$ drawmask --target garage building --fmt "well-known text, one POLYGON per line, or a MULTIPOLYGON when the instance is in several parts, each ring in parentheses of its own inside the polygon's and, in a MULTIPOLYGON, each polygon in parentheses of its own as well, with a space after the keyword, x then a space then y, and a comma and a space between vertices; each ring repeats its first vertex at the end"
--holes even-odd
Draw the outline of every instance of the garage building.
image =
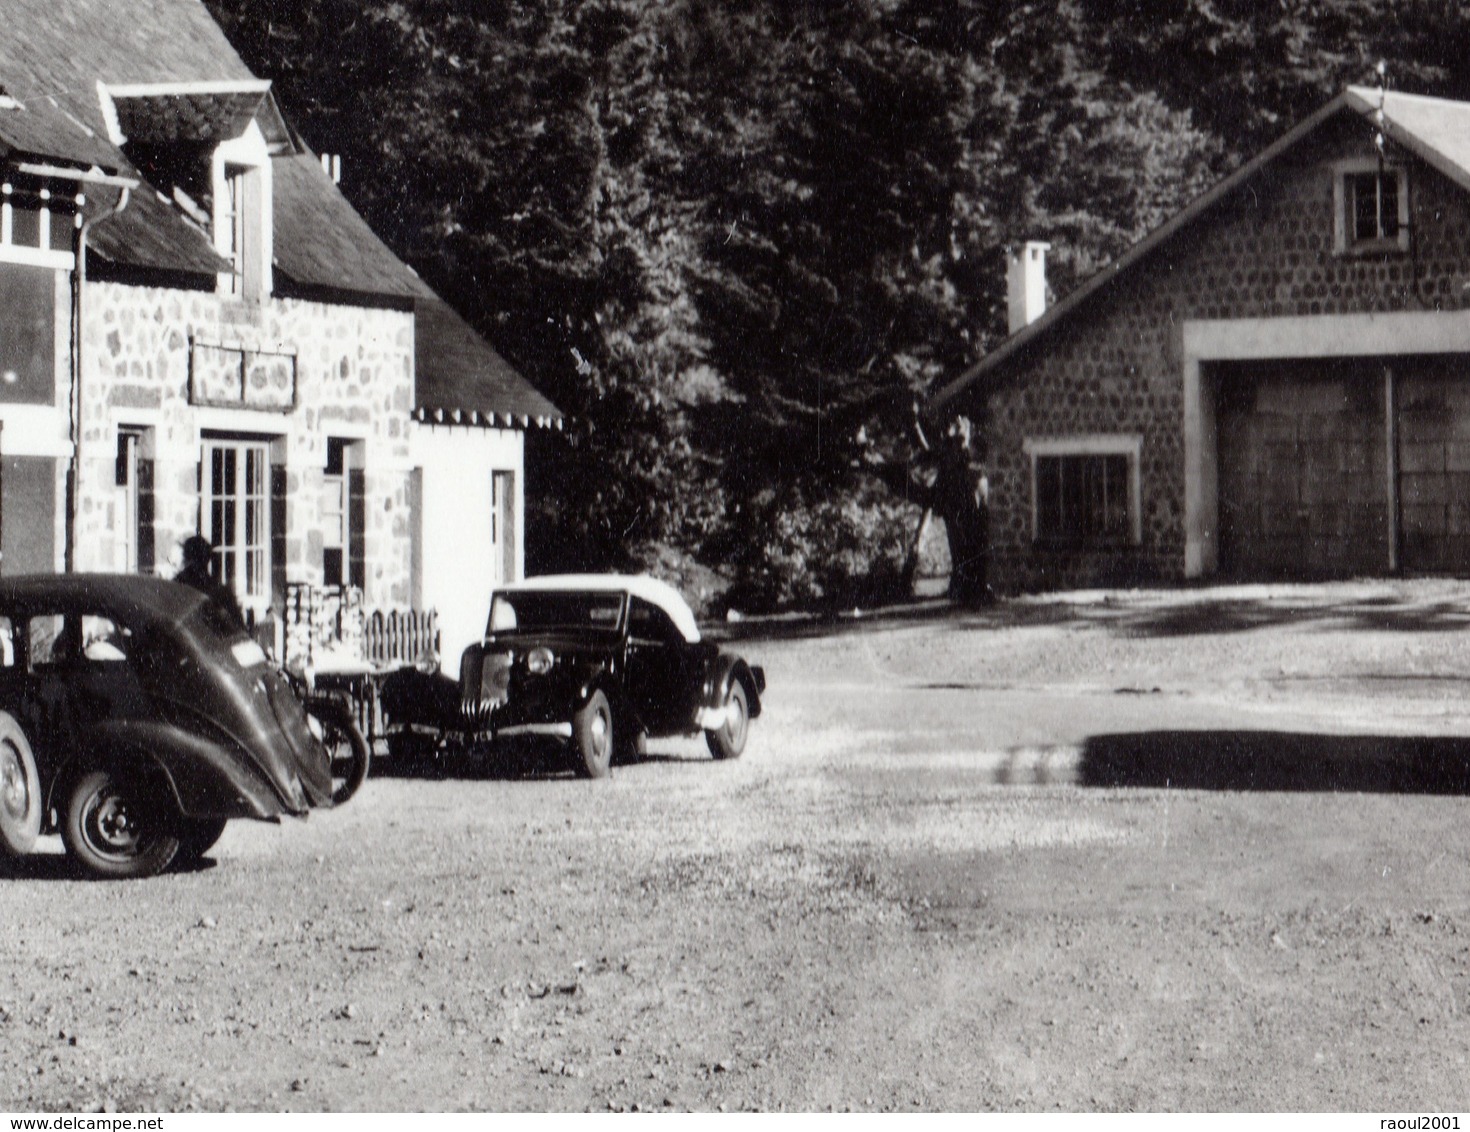
POLYGON ((1012 336, 934 398, 934 411, 983 420, 990 454, 992 578, 1002 588, 1024 589, 1208 577, 1243 580, 1432 573, 1470 575, 1470 104, 1353 86, 1056 305, 1041 311, 1046 244, 1028 243, 1014 252, 1011 275, 1012 336))

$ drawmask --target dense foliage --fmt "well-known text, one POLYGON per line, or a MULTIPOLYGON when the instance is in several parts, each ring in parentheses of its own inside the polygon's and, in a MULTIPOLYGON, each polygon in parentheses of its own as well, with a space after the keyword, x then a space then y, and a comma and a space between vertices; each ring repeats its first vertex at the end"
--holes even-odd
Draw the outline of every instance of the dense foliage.
POLYGON ((272 80, 308 145, 344 156, 344 189, 379 232, 570 417, 565 433, 532 435, 528 552, 536 568, 714 564, 748 601, 844 601, 902 583, 905 535, 928 500, 910 415, 914 400, 973 361, 1003 332, 1003 248, 1028 237, 1052 241, 1052 287, 1063 293, 1346 82, 1366 81, 1382 56, 1399 86, 1436 93, 1470 95, 1469 17, 1451 0, 1278 0, 1041 0, 1014 4, 983 0, 206 0, 249 65, 272 80))

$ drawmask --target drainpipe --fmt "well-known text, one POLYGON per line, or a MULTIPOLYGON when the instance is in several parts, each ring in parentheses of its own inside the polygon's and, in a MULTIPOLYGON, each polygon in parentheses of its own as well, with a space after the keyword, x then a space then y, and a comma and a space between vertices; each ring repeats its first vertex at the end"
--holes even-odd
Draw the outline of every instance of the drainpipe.
POLYGON ((132 185, 124 183, 120 186, 118 198, 111 208, 85 219, 78 229, 75 242, 73 281, 71 301, 71 369, 69 419, 72 454, 67 479, 65 527, 64 571, 71 574, 75 569, 77 533, 76 529, 83 444, 82 397, 83 353, 83 308, 89 235, 93 226, 118 215, 128 206, 132 185))

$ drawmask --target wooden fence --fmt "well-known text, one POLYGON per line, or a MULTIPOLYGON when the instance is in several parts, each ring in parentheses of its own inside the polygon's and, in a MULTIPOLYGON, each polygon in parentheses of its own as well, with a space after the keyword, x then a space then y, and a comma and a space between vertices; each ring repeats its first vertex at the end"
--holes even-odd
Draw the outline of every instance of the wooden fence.
POLYGON ((379 669, 419 663, 427 658, 437 658, 440 641, 435 610, 395 609, 366 609, 360 588, 287 583, 285 599, 283 637, 285 667, 298 671, 317 666, 327 657, 357 659, 379 669))

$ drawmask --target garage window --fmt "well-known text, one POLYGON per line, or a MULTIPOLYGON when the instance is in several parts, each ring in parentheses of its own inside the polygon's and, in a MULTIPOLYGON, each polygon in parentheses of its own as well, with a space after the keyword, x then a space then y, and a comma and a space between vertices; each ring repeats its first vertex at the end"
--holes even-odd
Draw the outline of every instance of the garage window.
POLYGON ((1407 172, 1403 169, 1370 161, 1348 163, 1337 168, 1335 177, 1336 249, 1340 253, 1398 250, 1406 250, 1409 229, 1407 172))
POLYGON ((1032 460, 1033 537, 1038 544, 1067 548, 1102 548, 1133 545, 1140 541, 1138 458, 1142 439, 1131 436, 1095 436, 1027 441, 1026 449, 1032 460))

